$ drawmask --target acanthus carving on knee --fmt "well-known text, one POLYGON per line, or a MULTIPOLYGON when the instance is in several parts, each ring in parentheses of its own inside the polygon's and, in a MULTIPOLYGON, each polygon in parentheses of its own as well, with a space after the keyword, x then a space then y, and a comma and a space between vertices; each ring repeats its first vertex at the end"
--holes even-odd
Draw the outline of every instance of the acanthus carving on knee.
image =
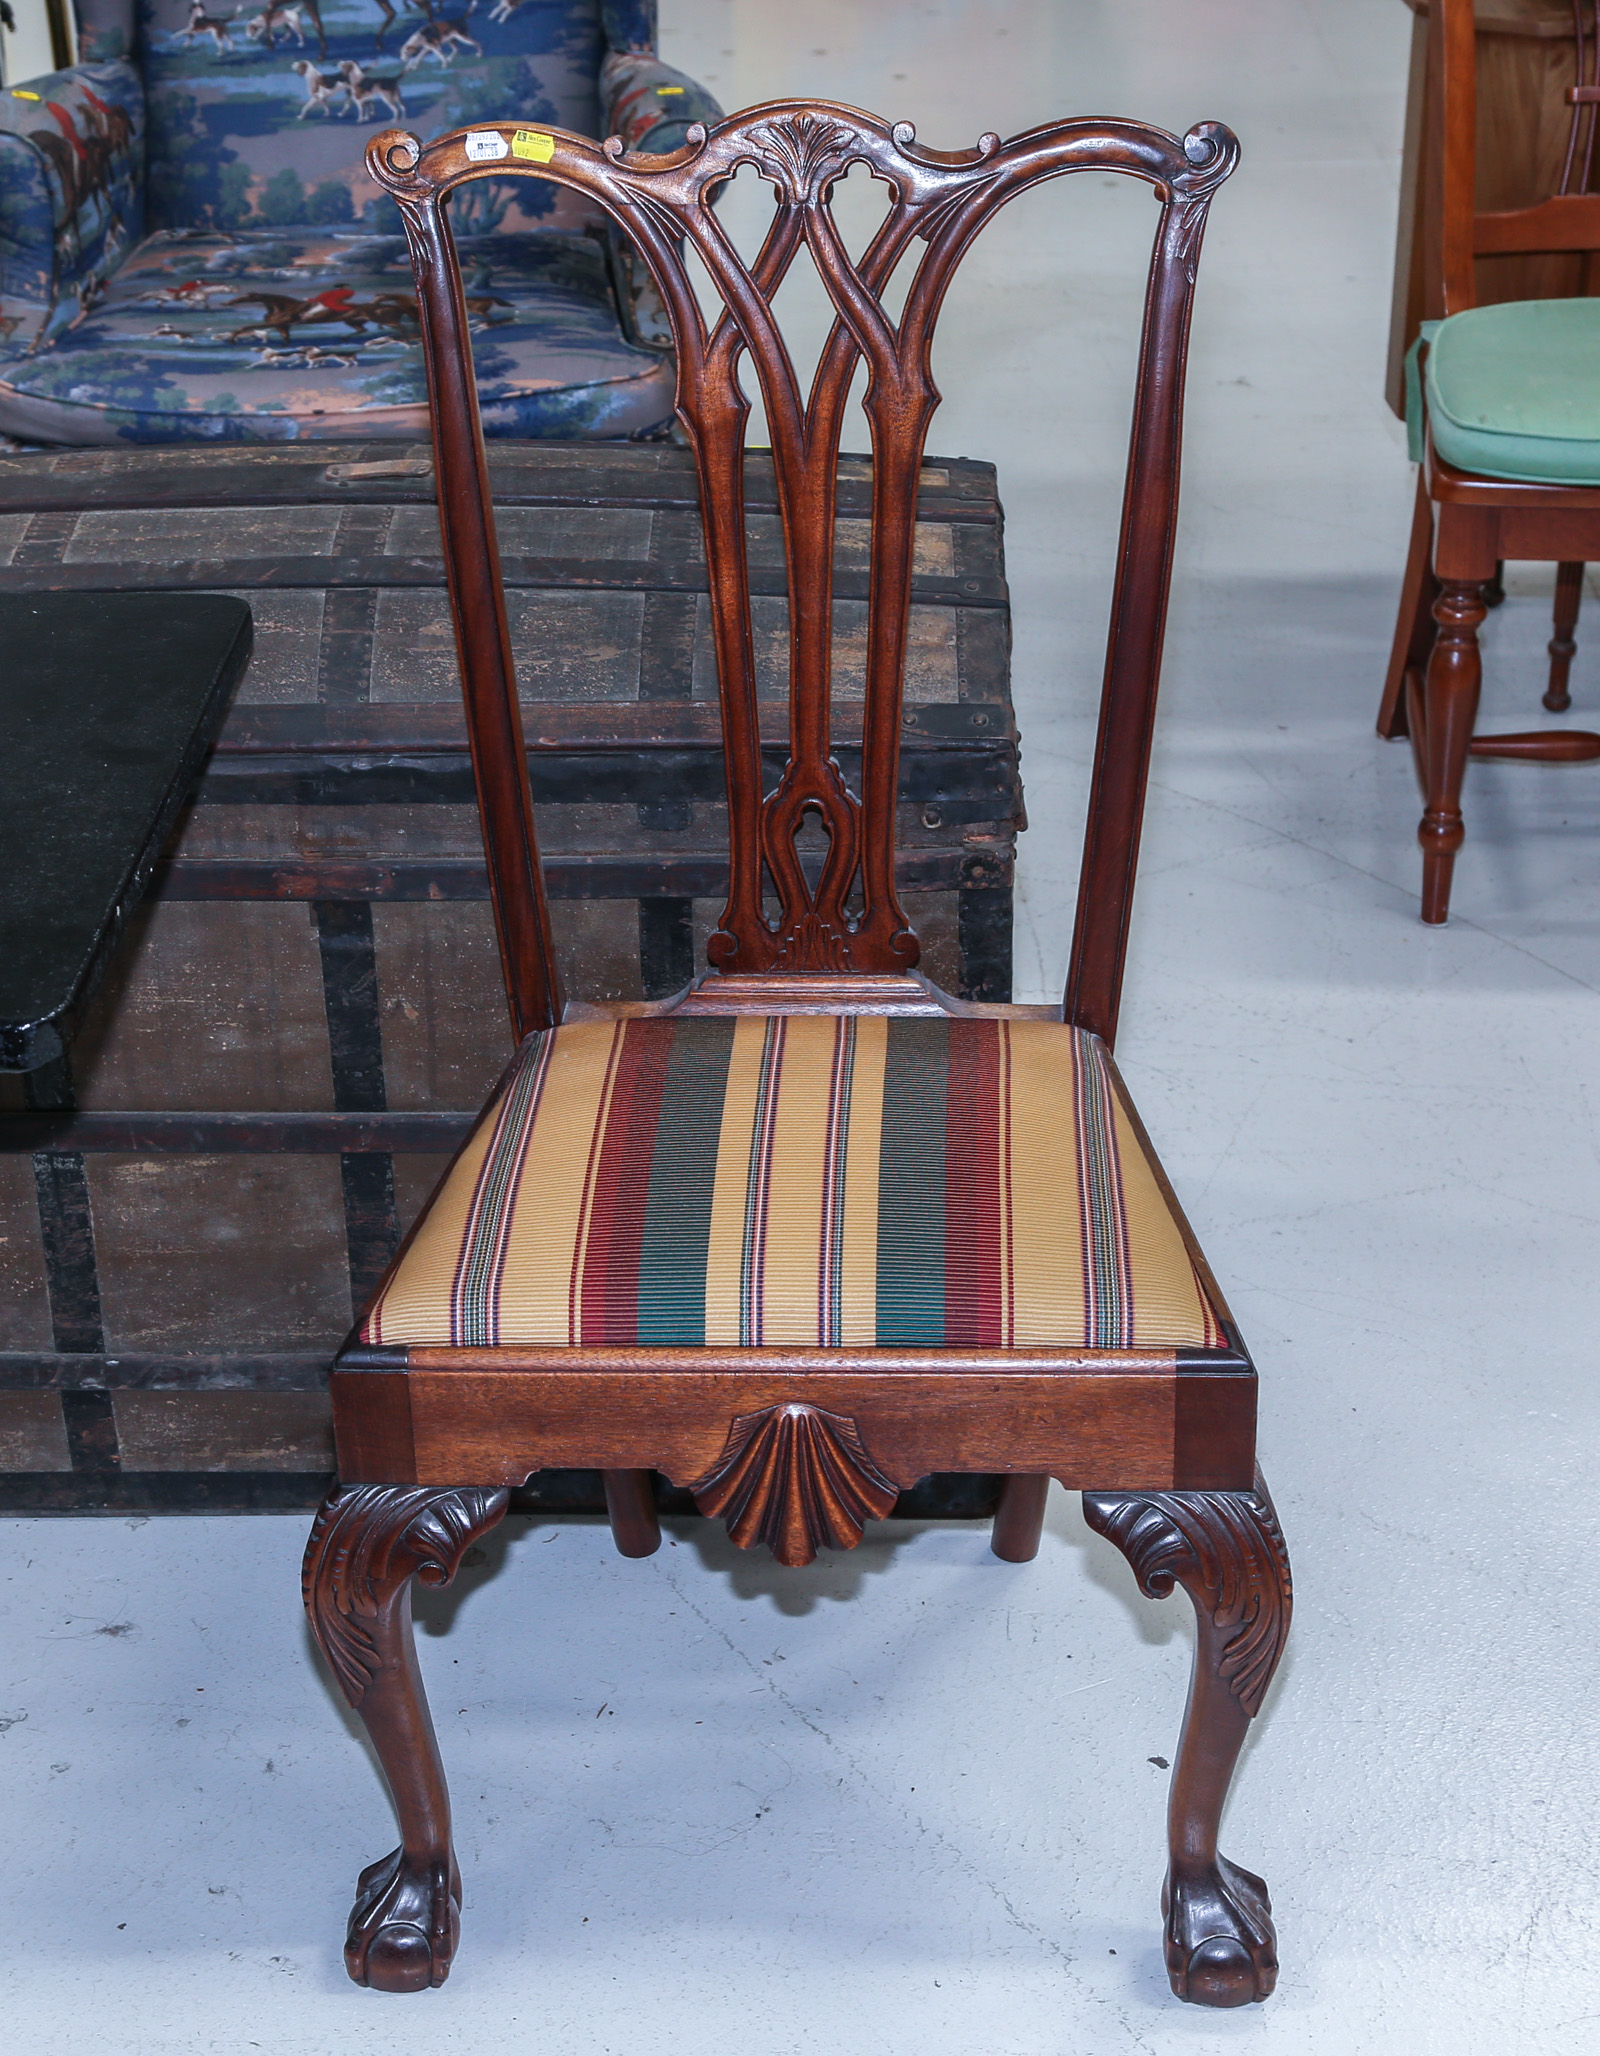
POLYGON ((320 1509, 309 1540, 303 1567, 303 1598, 312 1628, 352 1708, 359 1708, 384 1661, 379 1634, 380 1619, 416 1575, 429 1585, 442 1586, 451 1582, 469 1545, 503 1518, 510 1497, 506 1489, 359 1485, 335 1490, 320 1509))
POLYGON ((1220 1639, 1214 1667, 1248 1716, 1256 1715, 1285 1646, 1292 1608, 1292 1584, 1287 1550, 1266 1485, 1258 1473, 1252 1493, 1176 1492, 1083 1495, 1086 1521, 1126 1555, 1146 1596, 1167 1597, 1178 1584, 1188 1592, 1203 1623, 1220 1639))

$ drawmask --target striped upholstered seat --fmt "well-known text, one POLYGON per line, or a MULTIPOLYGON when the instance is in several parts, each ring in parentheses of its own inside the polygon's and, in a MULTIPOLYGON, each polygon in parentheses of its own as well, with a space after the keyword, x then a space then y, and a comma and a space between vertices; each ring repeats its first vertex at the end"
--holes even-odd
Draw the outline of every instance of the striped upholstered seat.
POLYGON ((373 1343, 701 1346, 1219 1346, 1221 1331, 1097 1039, 1053 1022, 954 1018, 689 1017, 574 1023, 528 1039, 504 1087, 441 1189, 362 1330, 373 1343))

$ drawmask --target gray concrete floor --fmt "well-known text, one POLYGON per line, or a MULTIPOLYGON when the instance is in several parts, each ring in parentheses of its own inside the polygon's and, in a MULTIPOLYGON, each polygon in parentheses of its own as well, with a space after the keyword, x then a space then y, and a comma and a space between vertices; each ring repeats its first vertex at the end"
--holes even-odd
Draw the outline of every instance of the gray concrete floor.
MULTIPOLYGON (((817 92, 915 120, 942 147, 1075 111, 1231 122, 1245 163, 1217 204, 1203 266, 1170 658, 1120 1056, 1263 1369, 1262 1451, 1297 1562, 1297 1634, 1237 1779, 1225 1845, 1272 1884, 1285 1968, 1269 2006, 1219 2018, 1170 2000, 1157 1949, 1163 1801, 1191 1643, 1183 1602, 1153 1604, 1059 1493, 1035 1564, 1001 1566, 969 1528, 879 1529, 857 1553, 790 1574, 689 1523, 647 1564, 618 1560, 598 1525, 517 1525, 451 1593, 425 1599, 422 1651, 456 1795, 468 1907, 458 1969, 442 1993, 386 2000, 348 1986, 337 1953, 354 1870, 392 1845, 387 1802, 308 1648, 294 1590, 305 1523, 288 1519, 4 1523, 0 1768, 8 1804, 3 2046, 41 2056, 77 2051, 625 2055, 650 2047, 933 2056, 1205 2056, 1245 2045, 1296 2056, 1575 2056, 1598 2048, 1594 1601, 1596 1103, 1600 786, 1589 773, 1475 765, 1452 923, 1429 933, 1416 922, 1415 795, 1405 754, 1371 735, 1409 513, 1412 478, 1381 388, 1407 22, 1400 0, 665 0, 664 50, 733 104, 817 92)), ((1148 199, 1079 180, 1032 196, 989 230, 946 314, 937 450, 995 458, 1007 507, 1030 812, 1019 936, 1019 997, 1052 994, 1062 974, 1148 199)), ((1527 566, 1487 634, 1492 718, 1532 724, 1550 572, 1527 566)), ((1573 678, 1580 721, 1600 703, 1600 661, 1585 647, 1573 678)))

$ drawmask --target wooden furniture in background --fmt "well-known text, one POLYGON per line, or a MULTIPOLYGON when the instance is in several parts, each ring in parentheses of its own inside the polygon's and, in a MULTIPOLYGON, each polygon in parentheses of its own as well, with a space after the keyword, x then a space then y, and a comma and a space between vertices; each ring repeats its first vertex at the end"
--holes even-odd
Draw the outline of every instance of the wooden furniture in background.
POLYGON ((410 1579, 444 1583, 530 1470, 579 1463, 604 1470, 618 1548, 642 1556, 658 1546, 650 1472, 665 1472, 746 1546, 760 1538, 788 1565, 854 1542, 909 1482, 934 1471, 1006 1474, 992 1546, 1013 1561, 1037 1550, 1049 1476, 1084 1492, 1088 1520, 1126 1553, 1148 1594, 1186 1587, 1199 1618, 1194 1680, 1171 1787, 1165 1957, 1180 1997, 1223 2007, 1265 1998, 1277 1975, 1266 1888, 1217 1853, 1218 1821, 1234 1762, 1285 1642, 1290 1604, 1288 1557, 1255 1462, 1255 1373, 1111 1066, 1160 660, 1176 512, 1184 360, 1199 245, 1211 196, 1236 162, 1234 138, 1210 123, 1180 138, 1130 121, 1075 119, 946 154, 849 107, 791 101, 733 116, 670 157, 632 157, 560 131, 487 127, 426 144, 390 130, 369 146, 369 166, 405 215, 424 317, 444 540, 509 1006, 521 1046, 504 1085, 388 1275, 331 1379, 341 1484, 318 1516, 305 1559, 305 1598, 315 1634, 382 1760, 400 1815, 402 1846, 363 1874, 345 1952, 356 1981, 398 1991, 442 1983, 455 1948, 460 1895, 446 1790, 411 1647, 410 1579), (442 203, 483 172, 551 177, 597 198, 645 254, 675 322, 681 418, 699 464, 727 764, 731 881, 707 976, 657 1007, 568 1006, 551 945, 458 267, 442 203), (1143 178, 1159 199, 1077 919, 1064 1008, 987 1006, 948 997, 917 973, 918 942, 895 895, 895 799, 918 470, 937 395, 928 370, 933 327, 950 275, 976 231, 1014 193, 1077 170, 1143 178), (853 372, 865 361, 873 463, 871 606, 860 778, 848 782, 833 754, 834 537, 838 446, 853 372), (788 751, 765 771, 759 747, 743 500, 744 358, 767 402, 791 604, 788 751), (802 249, 818 269, 837 315, 805 395, 771 306, 802 249), (727 241, 710 202, 744 164, 775 188, 771 230, 748 265, 727 241), (833 186, 860 163, 890 190, 881 226, 854 260, 834 227, 833 186), (1029 1177, 1062 1194, 1041 1261, 1029 1177), (689 243, 723 304, 708 323, 684 268, 689 243), (903 312, 892 322, 883 296, 909 252, 903 312), (1049 1123, 1016 1098, 1025 1075, 1054 1110, 1049 1123))
MULTIPOLYGON (((1377 730, 1387 740, 1410 734, 1425 804, 1417 835, 1423 854, 1422 919, 1434 925, 1447 919, 1455 858, 1464 838, 1460 793, 1468 756, 1567 764, 1600 757, 1600 735, 1570 729, 1476 736, 1474 726, 1481 682, 1478 628, 1500 593, 1500 569, 1507 559, 1556 560, 1558 567, 1546 708, 1565 711, 1584 563, 1600 554, 1600 488, 1473 475, 1440 457, 1428 427, 1407 564, 1377 730)), ((1470 0, 1435 0, 1427 25, 1428 113, 1424 124, 1422 277, 1427 318, 1445 318, 1487 304, 1527 298, 1541 285, 1555 298, 1592 290, 1600 244, 1600 195, 1589 190, 1600 167, 1600 7, 1595 0, 1572 0, 1566 34, 1538 39, 1540 85, 1566 80, 1558 101, 1566 136, 1558 154, 1543 131, 1533 161, 1550 177, 1537 201, 1485 210, 1477 87, 1480 52, 1488 46, 1470 0), (1520 267, 1480 301, 1480 275, 1503 260, 1520 267)))
POLYGON ((132 595, 91 591, 70 595, 0 595, 0 762, 4 767, 5 806, 0 815, 0 1070, 27 1074, 35 1106, 60 1105, 61 1066, 74 1039, 250 660, 253 620, 247 602, 223 594, 132 595))
MULTIPOLYGON (((1577 77, 1572 0, 1476 0, 1474 205, 1482 212, 1510 211, 1535 204, 1559 189, 1573 128, 1565 92, 1577 77)), ((1438 271, 1427 262, 1426 165, 1437 142, 1437 104, 1430 110, 1428 94, 1429 0, 1404 0, 1413 15, 1385 390, 1395 415, 1405 415, 1405 358, 1424 320, 1440 315, 1438 271)), ((1475 305, 1570 295, 1585 291, 1583 257, 1559 251, 1474 254, 1475 305)))
MULTIPOLYGON (((253 617, 246 601, 223 594, 127 594, 87 591, 68 596, 0 594, 0 749, 6 803, 0 815, 0 1075, 0 1084, 34 1112, 9 1118, 30 1127, 33 1148, 3 1164, 54 1283, 50 1311, 61 1372, 50 1391, 17 1386, 0 1426, 0 1449, 26 1447, 34 1461, 63 1468, 98 1461, 106 1446, 111 1411, 103 1373, 102 1314, 85 1159, 71 1144, 72 1050, 143 900, 164 840, 179 816, 251 658, 253 617)), ((24 1244, 0 1229, 0 1333, 15 1313, 24 1244)))
MULTIPOLYGON (((72 614, 97 587, 158 610, 205 586, 246 595, 256 615, 255 651, 177 834, 73 1043, 70 1110, 28 1111, 20 1081, 0 1077, 0 1511, 313 1511, 333 1480, 329 1362, 510 1053, 427 446, 357 445, 44 451, 0 460, 0 594, 72 614), (31 1159, 42 1149, 82 1158, 82 1232, 65 1242, 40 1204, 31 1159), (71 1425, 91 1384, 100 1413, 93 1438, 71 1425), (86 1351, 81 1305, 98 1306, 98 1346, 86 1351)), ((589 998, 660 998, 688 983, 727 894, 726 818, 705 557, 692 455, 673 445, 496 441, 489 446, 525 728, 558 956, 589 998)), ((929 456, 920 475, 900 776, 897 883, 935 979, 969 999, 1009 999, 1014 848, 1023 813, 1000 507, 992 464, 929 456)), ((753 452, 745 468, 763 751, 776 764, 786 729, 786 598, 772 459, 753 452)), ((871 462, 844 457, 839 488, 840 755, 849 776, 859 759, 871 462)), ((964 1478, 922 1488, 902 1513, 989 1516, 998 1482, 964 1478)), ((528 1510, 604 1511, 598 1476, 540 1477, 518 1500, 528 1510)))

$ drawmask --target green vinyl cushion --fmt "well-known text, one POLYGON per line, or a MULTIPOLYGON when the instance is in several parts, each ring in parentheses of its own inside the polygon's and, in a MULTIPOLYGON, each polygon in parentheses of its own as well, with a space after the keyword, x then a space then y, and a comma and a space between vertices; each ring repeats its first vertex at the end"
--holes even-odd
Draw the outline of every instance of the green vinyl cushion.
POLYGON ((1600 485, 1600 299, 1558 299, 1507 303, 1466 310, 1439 323, 1428 350, 1425 377, 1428 417, 1437 454, 1464 472, 1496 478, 1565 485, 1600 485))

